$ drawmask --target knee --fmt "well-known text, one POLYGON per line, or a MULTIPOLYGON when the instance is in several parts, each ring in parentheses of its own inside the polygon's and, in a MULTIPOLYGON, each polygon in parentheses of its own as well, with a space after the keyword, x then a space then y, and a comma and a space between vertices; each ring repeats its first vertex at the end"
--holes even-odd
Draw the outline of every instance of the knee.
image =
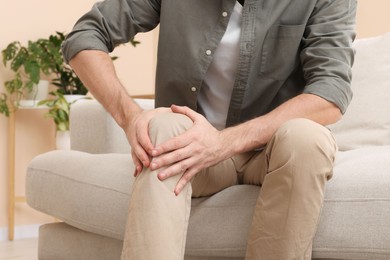
POLYGON ((333 161, 337 147, 332 134, 327 128, 313 121, 306 119, 301 118, 290 120, 285 123, 278 129, 274 135, 273 140, 275 146, 280 147, 280 149, 287 152, 294 151, 295 154, 303 159, 309 160, 313 157, 324 156, 333 161))
POLYGON ((184 115, 170 112, 160 114, 154 117, 149 123, 149 135, 153 144, 155 145, 175 136, 179 135, 189 129, 193 124, 192 120, 188 117, 184 115))

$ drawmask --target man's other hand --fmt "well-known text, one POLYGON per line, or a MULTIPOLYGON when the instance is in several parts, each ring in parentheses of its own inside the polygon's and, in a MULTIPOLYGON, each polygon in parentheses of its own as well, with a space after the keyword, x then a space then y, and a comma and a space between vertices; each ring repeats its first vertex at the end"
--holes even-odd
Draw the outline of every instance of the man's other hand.
POLYGON ((173 105, 171 108, 173 112, 183 114, 189 117, 193 122, 193 126, 184 133, 161 144, 154 148, 151 153, 153 158, 150 164, 151 170, 157 170, 163 167, 167 167, 158 174, 158 178, 162 180, 178 174, 183 174, 176 186, 174 191, 177 196, 185 185, 200 171, 205 168, 216 164, 225 159, 225 145, 222 139, 221 133, 208 122, 205 117, 187 107, 182 107, 173 105))

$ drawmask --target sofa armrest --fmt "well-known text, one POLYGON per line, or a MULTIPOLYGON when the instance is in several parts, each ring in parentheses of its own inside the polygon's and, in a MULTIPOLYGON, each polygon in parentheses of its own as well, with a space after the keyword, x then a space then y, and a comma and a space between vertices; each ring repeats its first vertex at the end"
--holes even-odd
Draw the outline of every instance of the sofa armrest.
MULTIPOLYGON (((117 124, 111 116, 105 110, 102 105, 95 100, 80 100, 72 105, 70 116, 71 142, 71 149, 85 152, 98 154, 101 153, 130 153, 130 148, 126 136, 122 129, 117 124)), ((137 99, 136 102, 145 109, 150 109, 154 107, 154 100, 145 100, 137 99)))

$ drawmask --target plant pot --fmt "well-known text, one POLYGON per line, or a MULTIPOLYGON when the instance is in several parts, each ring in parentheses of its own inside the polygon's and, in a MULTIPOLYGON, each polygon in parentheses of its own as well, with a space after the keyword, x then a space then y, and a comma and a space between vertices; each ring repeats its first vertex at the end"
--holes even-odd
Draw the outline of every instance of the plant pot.
POLYGON ((67 94, 63 96, 65 97, 65 98, 69 103, 73 103, 80 99, 82 99, 86 98, 86 95, 76 94, 71 94, 73 95, 67 94))
POLYGON ((34 85, 31 92, 25 94, 26 98, 27 99, 21 100, 19 102, 19 106, 26 107, 32 107, 37 106, 38 102, 47 98, 48 94, 49 82, 46 80, 40 80, 39 83, 34 85))
POLYGON ((57 131, 56 134, 56 146, 57 150, 70 150, 70 131, 57 131))

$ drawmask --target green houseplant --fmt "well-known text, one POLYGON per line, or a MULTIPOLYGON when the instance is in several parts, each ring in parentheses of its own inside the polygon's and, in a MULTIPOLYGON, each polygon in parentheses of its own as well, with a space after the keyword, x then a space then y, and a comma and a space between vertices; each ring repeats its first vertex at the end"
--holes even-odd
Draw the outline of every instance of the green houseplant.
POLYGON ((0 93, 0 113, 3 114, 8 117, 10 112, 9 110, 8 101, 8 96, 4 93, 0 93))
POLYGON ((41 60, 45 68, 51 71, 53 78, 51 82, 54 85, 58 88, 58 92, 62 93, 64 95, 85 95, 88 91, 84 85, 74 72, 69 65, 64 62, 61 52, 61 46, 66 37, 65 33, 57 32, 54 34, 49 36, 44 45, 43 44, 46 54, 45 59, 41 60))
POLYGON ((49 99, 43 100, 38 103, 39 106, 47 106, 49 110, 46 114, 46 117, 51 118, 53 119, 56 126, 56 131, 69 131, 69 116, 71 103, 67 101, 63 94, 58 91, 54 91, 56 92, 50 92, 50 96, 51 95, 55 97, 54 99, 49 99))
POLYGON ((39 106, 45 106, 48 108, 48 112, 44 115, 48 118, 52 118, 54 122, 56 127, 56 148, 61 149, 70 150, 70 132, 69 134, 70 127, 69 123, 70 113, 70 108, 73 103, 77 101, 77 100, 70 102, 66 99, 65 95, 61 93, 62 92, 58 90, 48 93, 53 96, 53 99, 49 99, 43 100, 38 103, 39 106))
MULTIPOLYGON (((40 106, 47 106, 49 110, 46 116, 53 119, 56 126, 56 135, 66 133, 69 135, 69 118, 70 106, 76 101, 69 101, 68 95, 84 95, 88 92, 86 88, 68 64, 66 64, 62 56, 61 49, 61 45, 66 38, 66 34, 60 32, 56 32, 47 38, 42 38, 35 41, 29 41, 27 46, 23 46, 20 42, 16 41, 9 44, 2 52, 4 66, 9 65, 11 69, 15 72, 14 78, 5 83, 6 93, 0 93, 0 113, 7 116, 17 108, 14 104, 18 102, 25 92, 31 92, 33 86, 39 82, 42 74, 48 75, 51 79, 51 84, 58 88, 49 94, 54 98, 41 100, 38 104, 40 106)), ((135 47, 139 42, 133 39, 129 42, 135 47)), ((118 57, 110 57, 114 60, 118 57)))
POLYGON ((12 79, 5 82, 5 88, 6 92, 0 94, 0 112, 6 116, 9 116, 9 113, 17 109, 18 103, 23 97, 32 92, 34 87, 39 83, 42 73, 49 75, 51 72, 50 68, 43 66, 44 51, 42 47, 44 40, 41 39, 36 41, 29 41, 26 46, 23 45, 18 41, 11 42, 2 52, 2 60, 5 67, 9 66, 14 73, 14 77, 12 79))
POLYGON ((71 103, 67 101, 63 94, 58 90, 54 92, 50 92, 50 95, 54 96, 54 99, 47 99, 39 102, 38 105, 43 106, 47 106, 49 110, 45 115, 47 118, 51 118, 54 122, 56 127, 56 149, 69 150, 70 148, 70 140, 69 123, 69 119, 70 109, 71 103))
MULTIPOLYGON (((11 42, 2 52, 4 66, 9 65, 11 69, 15 72, 13 79, 5 82, 6 93, 0 93, 0 113, 7 116, 17 108, 19 100, 25 96, 25 94, 31 92, 34 86, 39 82, 42 73, 51 77, 51 83, 57 87, 57 91, 64 95, 84 95, 88 92, 86 88, 68 64, 66 64, 62 56, 61 49, 61 45, 66 38, 66 34, 60 32, 56 32, 47 38, 41 38, 35 41, 29 41, 26 47, 18 41, 11 42)), ((135 47, 139 42, 133 39, 129 42, 135 47)), ((113 61, 118 57, 112 57, 113 61)))

